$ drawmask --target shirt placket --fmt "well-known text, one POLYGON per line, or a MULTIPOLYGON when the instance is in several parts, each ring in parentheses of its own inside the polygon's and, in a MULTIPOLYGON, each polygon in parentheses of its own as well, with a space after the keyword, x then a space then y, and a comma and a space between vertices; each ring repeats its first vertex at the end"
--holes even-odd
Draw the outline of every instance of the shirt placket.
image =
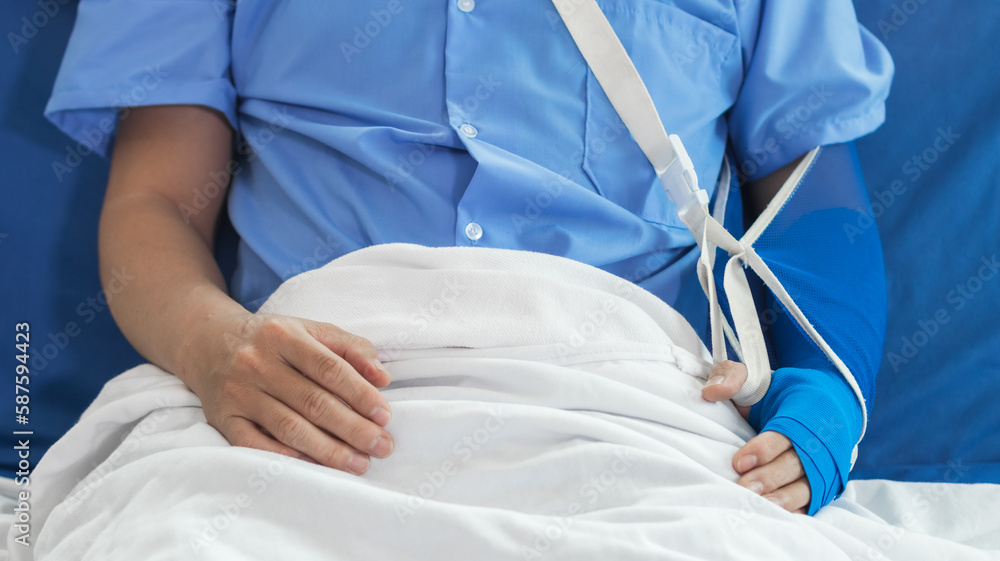
MULTIPOLYGON (((489 82, 482 79, 484 63, 488 54, 482 52, 476 40, 477 31, 485 24, 480 5, 488 0, 452 0, 448 0, 446 45, 445 50, 445 89, 448 124, 455 131, 461 141, 475 158, 477 143, 488 142, 490 135, 490 113, 487 105, 489 82)), ((470 186, 456 205, 455 246, 488 244, 486 216, 478 216, 479 199, 474 184, 477 178, 473 177, 470 186)))

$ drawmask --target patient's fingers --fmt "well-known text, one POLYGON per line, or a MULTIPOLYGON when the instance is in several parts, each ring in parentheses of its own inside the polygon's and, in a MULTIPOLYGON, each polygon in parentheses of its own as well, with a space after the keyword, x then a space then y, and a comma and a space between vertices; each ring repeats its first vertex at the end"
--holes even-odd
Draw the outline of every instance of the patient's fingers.
POLYGON ((259 393, 259 397, 250 409, 249 419, 267 431, 279 442, 314 459, 321 464, 336 469, 360 475, 369 468, 370 460, 367 455, 332 437, 279 401, 259 393))
POLYGON ((736 394, 746 381, 748 374, 745 364, 733 361, 723 361, 714 366, 708 380, 702 390, 702 397, 709 401, 723 401, 731 399, 736 394))
POLYGON ((783 434, 772 431, 765 431, 748 441, 733 457, 733 467, 738 473, 743 474, 754 468, 768 463, 772 461, 785 451, 792 448, 790 440, 783 434))
POLYGON ((802 465, 794 449, 789 448, 772 461, 749 471, 740 478, 739 484, 761 494, 771 493, 805 476, 802 465))
MULTIPOLYGON (((278 382, 264 388, 268 393, 296 412, 312 424, 322 429, 356 449, 382 459, 391 453, 393 446, 393 439, 386 430, 361 415, 323 388, 288 368, 289 372, 278 382)), ((312 457, 323 460, 309 453, 312 457)))
POLYGON ((766 431, 752 439, 734 455, 733 466, 736 471, 743 475, 739 480, 739 484, 761 495, 790 511, 804 513, 810 501, 811 493, 800 458, 787 437, 774 431, 766 431))
MULTIPOLYGON (((294 368, 323 388, 345 402, 359 414, 382 426, 388 425, 391 415, 391 410, 387 401, 376 388, 358 373, 352 365, 315 339, 306 332, 295 338, 288 337, 279 348, 280 355, 294 368)), ((311 419, 317 414, 327 410, 319 396, 311 395, 300 399, 293 403, 285 402, 311 419), (303 404, 308 410, 299 409, 296 403, 303 404)), ((366 368, 375 368, 367 363, 366 368)))
POLYGON ((252 422, 242 417, 229 417, 223 421, 220 430, 232 445, 257 449, 284 455, 313 463, 316 462, 306 455, 287 446, 262 433, 258 426, 252 422))
POLYGON ((809 485, 807 479, 803 477, 771 493, 764 495, 765 498, 784 508, 789 511, 804 514, 808 506, 811 499, 811 490, 809 485))
POLYGON ((292 317, 261 314, 221 323, 222 345, 218 346, 218 359, 205 367, 196 391, 202 401, 206 419, 232 443, 315 461, 329 467, 358 474, 367 470, 370 462, 369 453, 383 458, 392 452, 392 437, 381 427, 388 423, 390 416, 388 403, 375 386, 336 352, 344 353, 376 383, 388 384, 388 376, 369 360, 376 355, 370 342, 332 326, 292 317))
POLYGON ((369 340, 341 329, 333 325, 319 322, 303 321, 303 324, 310 335, 331 351, 341 357, 369 382, 377 387, 383 387, 389 384, 391 380, 390 376, 378 359, 377 349, 369 340))

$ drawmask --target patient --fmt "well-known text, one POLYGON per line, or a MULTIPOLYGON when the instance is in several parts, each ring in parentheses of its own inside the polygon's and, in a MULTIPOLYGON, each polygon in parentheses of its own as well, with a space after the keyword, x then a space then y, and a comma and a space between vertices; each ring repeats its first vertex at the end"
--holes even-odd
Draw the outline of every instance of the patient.
MULTIPOLYGON (((370 245, 402 241, 431 246, 473 245, 545 252, 588 263, 637 283, 673 306, 706 338, 707 308, 693 268, 698 253, 639 151, 596 85, 564 27, 547 2, 336 2, 319 7, 279 1, 233 3, 218 14, 218 2, 138 3, 113 7, 85 0, 47 114, 70 133, 104 152, 112 146, 105 132, 115 129, 110 179, 100 222, 100 268, 105 282, 124 269, 136 278, 108 304, 121 330, 144 357, 181 378, 201 399, 208 422, 235 445, 275 452, 356 474, 393 452, 390 406, 379 390, 391 382, 374 346, 361 336, 324 323, 254 312, 284 279, 370 245), (227 185, 230 216, 242 239, 237 271, 228 289, 213 255, 216 229, 227 185)), ((858 138, 880 125, 892 67, 883 46, 858 26, 849 0, 816 3, 741 1, 721 13, 702 0, 668 2, 602 3, 653 94, 666 128, 684 138, 705 187, 712 186, 728 145, 742 175, 746 222, 752 223, 809 148, 858 138)), ((808 512, 812 495, 801 460, 787 435, 765 429, 731 459, 741 484, 793 512, 808 512)), ((742 363, 718 363, 702 394, 709 401, 729 400, 747 377, 742 363)))

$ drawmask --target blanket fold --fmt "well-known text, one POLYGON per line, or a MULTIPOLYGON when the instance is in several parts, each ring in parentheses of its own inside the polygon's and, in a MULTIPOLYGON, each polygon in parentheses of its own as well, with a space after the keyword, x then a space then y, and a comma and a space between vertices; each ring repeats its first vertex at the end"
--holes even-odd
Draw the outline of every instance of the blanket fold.
POLYGON ((116 559, 354 559, 803 559, 991 559, 987 552, 892 527, 845 497, 811 517, 793 515, 737 485, 731 457, 754 433, 730 403, 707 403, 699 396, 711 355, 680 315, 651 295, 602 271, 557 257, 504 250, 390 245, 365 249, 286 282, 260 310, 332 323, 374 341, 394 382, 383 390, 393 409, 394 453, 359 477, 261 451, 231 447, 205 421, 196 397, 174 376, 147 364, 112 379, 78 424, 48 452, 33 475, 33 548, 10 546, 11 560, 116 559), (891 531, 891 548, 878 544, 891 531))

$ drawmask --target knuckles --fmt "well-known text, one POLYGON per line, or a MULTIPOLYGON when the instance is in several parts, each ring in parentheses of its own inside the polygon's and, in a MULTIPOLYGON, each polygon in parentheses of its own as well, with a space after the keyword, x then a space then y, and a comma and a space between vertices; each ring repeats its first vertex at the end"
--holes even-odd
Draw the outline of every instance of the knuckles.
POLYGON ((331 325, 280 316, 262 314, 254 316, 233 327, 226 338, 225 358, 213 367, 212 381, 206 384, 205 391, 213 395, 205 401, 205 415, 210 424, 220 430, 232 445, 260 449, 261 440, 241 430, 223 432, 220 427, 231 425, 227 420, 236 417, 260 421, 266 432, 262 436, 272 438, 287 447, 300 451, 314 433, 325 434, 328 429, 332 437, 327 444, 307 453, 322 465, 345 470, 353 458, 355 445, 364 450, 383 430, 360 415, 338 415, 338 397, 357 410, 366 412, 379 401, 379 391, 355 374, 353 364, 367 364, 368 358, 378 356, 374 344, 368 339, 331 325), (260 389, 292 382, 278 365, 281 347, 307 344, 302 338, 321 329, 326 338, 338 342, 339 352, 316 352, 310 363, 313 372, 301 372, 316 380, 322 388, 312 387, 299 395, 297 413, 284 414, 268 406, 275 405, 260 389))
POLYGON ((351 458, 351 453, 342 445, 335 445, 337 446, 326 447, 315 459, 322 464, 335 469, 345 470, 351 458))
MULTIPOLYGON (((355 445, 364 440, 363 436, 364 430, 355 422, 348 422, 342 426, 338 432, 341 439, 351 445, 355 445)), ((366 441, 364 445, 368 445, 366 441)))
POLYGON ((368 339, 352 333, 344 332, 345 343, 350 348, 354 349, 363 354, 367 354, 376 352, 376 349, 373 343, 368 339))
POLYGON ((370 340, 354 333, 343 330, 336 326, 328 324, 322 324, 324 329, 328 331, 330 335, 341 343, 346 352, 356 352, 367 355, 375 352, 375 346, 370 340))
POLYGON ((274 421, 274 429, 272 432, 276 439, 285 444, 294 447, 294 443, 300 442, 305 435, 306 428, 304 422, 297 417, 288 415, 281 415, 274 421))
POLYGON ((313 363, 314 372, 319 376, 321 380, 328 380, 334 385, 339 385, 344 382, 346 377, 345 364, 337 357, 331 353, 318 353, 313 363))
POLYGON ((283 345, 291 343, 295 336, 292 326, 287 319, 277 316, 268 316, 261 320, 256 333, 256 338, 259 344, 266 345, 270 348, 278 348, 283 345))
POLYGON ((249 448, 259 448, 253 440, 249 435, 243 434, 235 434, 237 435, 227 436, 227 440, 234 446, 249 448))
POLYGON ((233 369, 237 371, 263 373, 266 360, 261 351, 252 345, 244 345, 234 349, 232 356, 232 363, 233 369))
POLYGON ((302 412, 308 419, 317 420, 324 418, 331 411, 332 407, 329 396, 321 390, 315 389, 310 389, 305 395, 302 402, 302 412))

